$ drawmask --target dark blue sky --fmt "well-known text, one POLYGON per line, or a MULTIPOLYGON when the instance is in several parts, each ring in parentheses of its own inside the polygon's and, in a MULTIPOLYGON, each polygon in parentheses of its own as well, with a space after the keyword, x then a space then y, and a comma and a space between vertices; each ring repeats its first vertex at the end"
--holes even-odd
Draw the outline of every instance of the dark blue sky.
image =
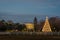
POLYGON ((60 0, 0 0, 0 15, 46 15, 51 16, 52 15, 56 16, 60 16, 60 0))

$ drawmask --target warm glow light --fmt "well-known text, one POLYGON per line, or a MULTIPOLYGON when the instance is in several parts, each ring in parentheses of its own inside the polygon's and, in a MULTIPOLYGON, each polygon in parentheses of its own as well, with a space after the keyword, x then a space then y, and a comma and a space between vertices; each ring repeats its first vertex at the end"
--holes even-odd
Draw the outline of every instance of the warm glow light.
POLYGON ((34 29, 34 24, 30 23, 27 23, 25 24, 27 29, 34 29))

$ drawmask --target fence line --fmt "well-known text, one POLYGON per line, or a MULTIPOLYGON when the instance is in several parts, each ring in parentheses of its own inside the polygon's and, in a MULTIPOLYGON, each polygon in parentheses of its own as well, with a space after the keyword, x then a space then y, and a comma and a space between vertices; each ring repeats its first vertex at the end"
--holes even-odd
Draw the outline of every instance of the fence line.
POLYGON ((0 32, 0 35, 5 35, 5 34, 9 35, 13 34, 14 35, 55 35, 60 36, 60 32, 0 32))

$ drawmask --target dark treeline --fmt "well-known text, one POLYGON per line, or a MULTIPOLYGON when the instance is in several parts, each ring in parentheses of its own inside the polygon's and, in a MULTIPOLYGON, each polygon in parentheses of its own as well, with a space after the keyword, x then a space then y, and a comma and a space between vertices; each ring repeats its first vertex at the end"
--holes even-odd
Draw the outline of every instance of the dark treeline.
POLYGON ((58 17, 51 17, 49 20, 51 27, 52 31, 56 31, 59 32, 60 30, 60 18, 58 17))
POLYGON ((10 32, 19 30, 17 31, 21 31, 25 28, 26 28, 25 24, 16 23, 10 22, 12 21, 6 22, 4 21, 6 20, 1 20, 0 23, 0 32, 9 31, 10 32))
MULTIPOLYGON (((5 20, 0 20, 0 32, 4 32, 9 31, 9 32, 16 31, 28 31, 26 29, 26 25, 25 24, 15 23, 14 23, 11 21, 6 22, 5 20)), ((59 32, 60 30, 60 18, 58 17, 50 17, 49 20, 50 25, 53 32, 59 32)), ((37 21, 37 18, 35 16, 34 21, 35 26, 34 24, 35 29, 34 27, 35 31, 40 31, 41 33, 42 29, 42 28, 44 25, 45 20, 40 21, 42 20, 40 20, 39 24, 37 21)))

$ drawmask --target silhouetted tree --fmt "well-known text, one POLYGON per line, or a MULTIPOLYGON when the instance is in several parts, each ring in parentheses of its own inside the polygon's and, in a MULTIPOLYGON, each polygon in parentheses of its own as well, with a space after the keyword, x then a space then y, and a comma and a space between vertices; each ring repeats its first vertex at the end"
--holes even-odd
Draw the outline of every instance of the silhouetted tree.
POLYGON ((42 29, 44 25, 45 20, 41 20, 39 26, 40 31, 42 31, 42 29))
POLYGON ((34 28, 36 32, 37 30, 37 19, 38 18, 34 17, 34 28))
POLYGON ((5 20, 1 20, 1 22, 5 22, 5 20))
POLYGON ((13 30, 13 25, 12 24, 8 24, 7 26, 7 30, 13 30))
POLYGON ((3 32, 7 30, 7 28, 4 23, 0 22, 0 32, 3 32))
POLYGON ((52 31, 58 31, 56 32, 60 31, 60 18, 58 17, 51 17, 49 20, 51 25, 52 31))
POLYGON ((21 31, 26 27, 25 24, 21 24, 20 25, 19 24, 17 28, 20 32, 21 31))

